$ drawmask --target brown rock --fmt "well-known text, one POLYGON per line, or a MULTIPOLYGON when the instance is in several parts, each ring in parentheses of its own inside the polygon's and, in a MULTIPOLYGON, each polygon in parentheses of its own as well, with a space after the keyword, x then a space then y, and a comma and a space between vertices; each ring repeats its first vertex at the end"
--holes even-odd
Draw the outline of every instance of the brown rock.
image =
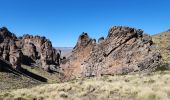
POLYGON ((100 44, 104 42, 104 37, 102 37, 98 39, 98 43, 100 44))
POLYGON ((95 44, 96 46, 96 40, 92 39, 88 36, 88 34, 83 32, 80 36, 79 35, 78 41, 72 52, 71 56, 69 56, 66 60, 65 58, 63 62, 65 62, 59 66, 64 70, 65 76, 61 77, 64 79, 69 80, 70 78, 74 78, 75 76, 73 75, 77 75, 78 78, 78 75, 80 76, 80 74, 79 74, 77 74, 81 71, 81 65, 83 61, 85 61, 86 58, 90 56, 90 52, 91 52, 94 46, 95 44))
POLYGON ((24 57, 27 57, 24 59, 30 59, 28 64, 30 65, 41 66, 44 70, 48 71, 49 67, 49 65, 54 65, 58 66, 59 64, 60 56, 59 51, 55 50, 52 46, 51 41, 48 40, 44 37, 28 35, 28 34, 20 38, 20 44, 22 44, 22 50, 24 57))
POLYGON ((17 38, 14 34, 9 31, 8 30, 7 28, 3 27, 1 28, 0 29, 0 54, 2 58, 1 59, 5 60, 10 62, 13 68, 16 69, 20 68, 21 62, 22 53, 21 52, 17 46, 16 46, 15 42, 17 38))
POLYGON ((138 30, 133 28, 127 27, 115 26, 110 29, 107 37, 104 41, 103 37, 101 40, 99 40, 103 42, 98 44, 93 44, 91 39, 90 39, 86 33, 81 34, 78 41, 76 46, 71 56, 67 58, 67 60, 66 64, 62 64, 61 66, 64 70, 64 74, 63 79, 68 80, 79 77, 92 76, 98 76, 106 74, 125 74, 133 72, 146 71, 152 71, 156 69, 160 66, 161 62, 161 58, 160 54, 156 51, 154 45, 153 47, 152 39, 151 37, 147 35, 143 35, 143 31, 139 29, 138 30))
POLYGON ((10 47, 9 60, 12 65, 13 68, 15 69, 19 69, 21 66, 21 60, 22 54, 21 50, 19 50, 14 41, 11 41, 10 43, 10 47))

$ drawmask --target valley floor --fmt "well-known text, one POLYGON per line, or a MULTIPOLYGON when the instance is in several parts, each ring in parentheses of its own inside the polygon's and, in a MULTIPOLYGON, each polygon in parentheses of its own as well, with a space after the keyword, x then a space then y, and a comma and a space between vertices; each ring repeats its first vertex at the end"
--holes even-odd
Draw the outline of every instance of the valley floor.
POLYGON ((20 89, 14 90, 10 90, 0 94, 0 99, 7 100, 37 100, 89 100, 169 100, 170 98, 170 71, 157 71, 159 72, 154 72, 150 74, 146 74, 138 75, 140 74, 128 75, 104 76, 100 77, 89 78, 79 79, 67 82, 62 83, 50 84, 45 84, 31 88, 20 89))

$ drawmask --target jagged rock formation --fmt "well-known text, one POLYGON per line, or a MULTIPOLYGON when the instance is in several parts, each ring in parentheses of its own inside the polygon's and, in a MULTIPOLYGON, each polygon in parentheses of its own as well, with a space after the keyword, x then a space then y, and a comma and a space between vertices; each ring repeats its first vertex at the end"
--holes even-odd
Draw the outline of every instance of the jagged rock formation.
MULTIPOLYGON (((26 59, 28 60, 29 58, 30 62, 28 62, 37 66, 41 66, 44 70, 49 70, 51 64, 52 65, 57 65, 59 66, 60 55, 60 51, 58 51, 52 47, 51 41, 48 40, 44 37, 28 35, 29 34, 25 35, 19 39, 20 43, 18 44, 22 44, 20 48, 22 48, 22 51, 25 58, 26 59)), ((27 63, 26 61, 25 63, 27 63)))
MULTIPOLYGON (((53 70, 54 71, 60 71, 59 66, 63 70, 62 80, 68 80, 79 77, 94 76, 98 76, 108 74, 125 74, 133 72, 152 71, 160 67, 161 63, 161 56, 156 49, 155 45, 152 40, 151 36, 144 34, 142 30, 128 27, 115 26, 110 29, 107 38, 102 37, 98 39, 98 43, 96 43, 96 40, 89 37, 88 34, 83 32, 80 36, 77 43, 72 52, 70 56, 67 58, 64 57, 60 62, 61 51, 53 48, 52 44, 49 40, 44 37, 37 36, 27 35, 17 38, 13 33, 9 32, 6 27, 0 28, 0 56, 3 61, 7 60, 11 64, 14 69, 20 69, 21 63, 33 66, 38 66, 42 68, 47 71, 53 70)), ((167 50, 169 50, 170 46, 166 46, 167 50)))
POLYGON ((28 35, 25 35, 21 37, 17 38, 14 34, 9 31, 8 30, 7 28, 3 27, 4 28, 0 28, 0 57, 4 60, 9 61, 14 69, 20 68, 21 67, 21 63, 29 65, 38 66, 42 68, 47 71, 57 69, 57 65, 58 67, 60 63, 60 57, 61 51, 57 50, 52 47, 51 41, 50 41, 44 37, 28 35))
POLYGON ((79 74, 82 69, 81 68, 81 63, 90 56, 90 52, 91 52, 94 46, 95 44, 96 46, 96 41, 95 39, 91 39, 88 35, 88 34, 83 32, 79 37, 78 41, 75 47, 74 47, 72 52, 70 56, 66 59, 63 59, 65 60, 60 63, 63 63, 59 66, 64 70, 62 71, 66 74, 64 74, 64 78, 66 78, 70 79, 70 77, 81 77, 81 75, 79 74))
POLYGON ((14 34, 9 31, 8 30, 7 28, 3 27, 1 28, 0 29, 0 57, 4 59, 5 60, 9 61, 14 69, 20 68, 22 53, 18 47, 16 45, 15 41, 17 38, 14 34))
POLYGON ((148 35, 144 35, 142 30, 128 27, 115 26, 110 29, 108 35, 105 40, 103 37, 99 39, 98 44, 97 44, 95 40, 90 38, 89 37, 87 33, 82 33, 79 38, 77 44, 72 52, 72 55, 66 59, 66 62, 61 65, 61 69, 62 67, 64 72, 64 77, 62 77, 63 79, 68 80, 78 77, 94 76, 98 76, 106 74, 126 74, 131 72, 144 71, 152 71, 159 67, 160 67, 161 61, 161 55, 155 49, 155 47, 152 41, 152 38, 148 35))

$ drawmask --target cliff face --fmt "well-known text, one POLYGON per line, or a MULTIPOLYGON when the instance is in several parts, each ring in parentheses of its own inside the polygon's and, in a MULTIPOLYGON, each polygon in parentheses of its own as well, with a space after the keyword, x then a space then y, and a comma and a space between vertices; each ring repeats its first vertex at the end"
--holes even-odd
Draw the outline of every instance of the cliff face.
POLYGON ((115 26, 110 29, 108 35, 105 40, 103 37, 98 40, 98 44, 94 39, 89 38, 88 34, 86 33, 82 33, 79 38, 77 44, 72 52, 71 56, 67 58, 66 62, 61 65, 61 67, 64 71, 64 75, 63 79, 69 80, 77 77, 94 76, 98 76, 106 74, 126 74, 131 72, 144 71, 152 71, 156 69, 160 66, 161 62, 161 55, 156 51, 154 43, 153 45, 152 38, 148 35, 144 35, 142 30, 128 27, 115 26))
POLYGON ((22 44, 17 46, 22 46, 20 47, 23 53, 24 57, 24 59, 28 60, 29 58, 30 62, 25 62, 23 63, 34 64, 36 66, 41 66, 44 70, 48 70, 50 64, 51 65, 58 65, 59 67, 60 52, 53 48, 51 43, 52 42, 48 40, 44 37, 28 35, 25 35, 19 39, 19 44, 22 44))
POLYGON ((0 55, 1 59, 8 61, 9 61, 14 69, 20 68, 21 62, 22 53, 20 49, 16 46, 16 42, 15 42, 17 38, 14 34, 9 31, 8 30, 7 28, 3 27, 1 28, 0 29, 0 55))
POLYGON ((7 61, 11 64, 14 69, 20 68, 21 64, 21 63, 32 66, 38 66, 42 68, 47 71, 51 70, 50 68, 54 69, 58 67, 60 63, 60 53, 61 53, 58 49, 58 51, 52 47, 51 41, 48 40, 44 37, 28 35, 25 35, 21 37, 17 38, 14 34, 9 31, 8 30, 7 28, 3 27, 4 28, 0 28, 0 52, 1 60, 7 61))
POLYGON ((94 46, 95 44, 96 46, 96 40, 90 38, 87 33, 82 33, 79 37, 78 41, 76 45, 73 49, 71 54, 68 58, 63 61, 62 62, 60 66, 63 69, 64 75, 63 77, 69 80, 70 79, 72 78, 70 77, 81 77, 81 75, 79 73, 82 71, 81 66, 82 62, 90 56, 90 52, 91 52, 94 46))

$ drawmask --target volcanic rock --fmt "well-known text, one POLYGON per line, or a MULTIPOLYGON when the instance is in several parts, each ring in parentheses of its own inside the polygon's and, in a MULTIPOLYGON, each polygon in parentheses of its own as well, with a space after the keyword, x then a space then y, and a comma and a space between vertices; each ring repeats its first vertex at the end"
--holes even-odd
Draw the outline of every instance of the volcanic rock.
MULTIPOLYGON (((19 39, 20 43, 18 44, 22 44, 21 46, 23 54, 25 58, 26 60, 27 58, 27 62, 23 62, 30 65, 42 66, 40 67, 47 71, 48 71, 49 67, 49 65, 59 65, 60 55, 60 51, 58 51, 52 47, 51 41, 50 41, 44 37, 36 36, 34 36, 26 34, 27 35, 25 35, 19 39), (29 62, 28 60, 29 58, 29 62)), ((25 61, 24 59, 23 61, 25 61)))
POLYGON ((8 30, 6 27, 2 27, 1 29, 0 27, 0 53, 1 59, 8 61, 9 61, 14 69, 20 68, 22 53, 18 47, 16 46, 15 42, 17 38, 14 34, 9 31, 8 30))
POLYGON ((9 60, 12 65, 13 68, 15 69, 20 68, 21 64, 21 58, 22 60, 21 56, 22 58, 22 53, 20 49, 18 49, 18 48, 15 43, 15 42, 11 40, 10 45, 9 43, 10 49, 9 56, 9 60))
POLYGON ((105 40, 104 38, 99 39, 99 44, 97 44, 88 35, 87 33, 82 33, 79 38, 77 44, 72 52, 71 56, 67 58, 66 63, 61 65, 62 70, 63 69, 64 73, 63 80, 68 80, 73 79, 78 77, 95 76, 99 76, 107 74, 127 74, 132 72, 151 71, 156 70, 161 64, 161 56, 155 48, 154 43, 153 45, 152 38, 148 35, 144 35, 142 30, 128 27, 117 26, 110 28, 108 35, 105 40))
POLYGON ((44 37, 36 36, 29 35, 27 34, 23 36, 18 38, 6 28, 5 27, 1 27, 3 28, 0 28, 0 55, 3 60, 6 61, 10 62, 10 63, 14 69, 18 69, 21 67, 21 63, 32 66, 38 66, 42 68, 47 71, 54 69, 55 67, 58 68, 57 65, 58 67, 60 63, 60 59, 61 51, 53 48, 52 45, 51 41, 50 41, 44 37), (49 67, 52 66, 51 68, 49 67))
POLYGON ((76 45, 73 49, 71 54, 67 59, 63 59, 62 64, 59 66, 64 70, 65 76, 62 77, 69 79, 68 80, 72 77, 76 77, 73 75, 79 75, 80 77, 80 74, 78 74, 81 70, 81 65, 83 61, 85 61, 86 58, 90 56, 90 52, 91 52, 94 46, 95 44, 96 46, 96 41, 95 39, 91 39, 88 35, 88 34, 84 32, 79 36, 78 41, 76 45))
POLYGON ((100 44, 104 42, 104 37, 102 37, 98 39, 98 43, 100 44))

